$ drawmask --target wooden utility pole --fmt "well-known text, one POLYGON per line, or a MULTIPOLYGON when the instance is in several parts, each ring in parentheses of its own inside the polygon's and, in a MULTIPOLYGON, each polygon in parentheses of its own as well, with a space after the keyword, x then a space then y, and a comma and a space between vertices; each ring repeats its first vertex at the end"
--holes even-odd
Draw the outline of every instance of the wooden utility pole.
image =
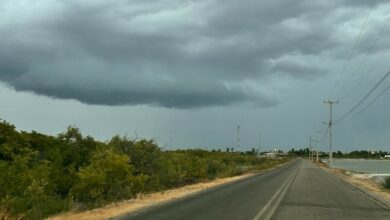
POLYGON ((330 148, 329 155, 329 164, 333 163, 332 162, 332 154, 333 156, 332 147, 332 129, 333 122, 332 119, 332 105, 335 104, 339 103, 339 101, 324 100, 325 105, 326 104, 329 104, 330 110, 329 120, 328 124, 329 130, 329 150, 330 148))

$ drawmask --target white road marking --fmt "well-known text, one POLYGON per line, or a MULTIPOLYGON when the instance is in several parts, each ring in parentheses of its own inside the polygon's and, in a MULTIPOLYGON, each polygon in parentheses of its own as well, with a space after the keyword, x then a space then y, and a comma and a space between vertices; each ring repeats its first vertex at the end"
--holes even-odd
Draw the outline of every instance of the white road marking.
POLYGON ((266 212, 269 208, 271 208, 266 217, 264 219, 268 220, 271 219, 271 218, 282 200, 291 184, 292 184, 294 177, 297 173, 297 171, 290 175, 278 190, 272 197, 268 202, 253 219, 254 220, 260 220, 261 218, 266 212), (271 207, 271 204, 276 200, 277 198, 277 200, 273 206, 271 207))

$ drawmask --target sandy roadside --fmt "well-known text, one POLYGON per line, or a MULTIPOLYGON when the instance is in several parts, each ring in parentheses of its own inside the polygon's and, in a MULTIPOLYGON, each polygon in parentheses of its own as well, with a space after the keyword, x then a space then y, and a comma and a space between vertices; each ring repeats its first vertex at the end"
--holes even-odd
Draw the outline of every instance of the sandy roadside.
POLYGON ((104 207, 82 212, 69 212, 48 218, 48 220, 58 220, 73 219, 94 220, 107 219, 140 210, 160 203, 169 201, 186 196, 196 193, 200 191, 226 183, 236 181, 240 179, 247 178, 254 175, 254 173, 251 173, 242 175, 228 178, 218 179, 210 182, 200 183, 185 186, 161 192, 148 194, 138 198, 120 202, 115 203, 104 207))
POLYGON ((382 185, 370 179, 364 178, 359 178, 358 176, 354 175, 350 172, 340 169, 335 168, 331 168, 324 164, 319 164, 320 167, 326 171, 332 174, 333 174, 349 183, 354 186, 357 187, 378 200, 390 207, 390 190, 388 190, 384 189, 382 185))

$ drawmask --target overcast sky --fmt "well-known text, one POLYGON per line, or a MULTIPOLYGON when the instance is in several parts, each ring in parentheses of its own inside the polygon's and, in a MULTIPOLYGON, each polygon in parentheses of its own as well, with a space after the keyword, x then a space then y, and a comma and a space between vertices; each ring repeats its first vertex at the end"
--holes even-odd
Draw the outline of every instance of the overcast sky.
MULTIPOLYGON (((36 131, 55 135, 65 130, 68 125, 76 125, 83 133, 105 141, 115 134, 156 139, 163 148, 179 148, 198 147, 223 149, 236 146, 236 127, 240 124, 240 148, 247 149, 258 146, 261 131, 263 149, 279 148, 284 149, 307 145, 310 135, 322 139, 327 127, 320 122, 328 120, 329 107, 323 103, 323 99, 341 100, 334 107, 335 120, 350 110, 390 69, 390 24, 390 2, 377 0, 244 0, 238 1, 216 0, 118 0, 114 1, 100 0, 1 0, 0 8, 0 117, 14 124, 19 130, 36 131)), ((364 148, 390 150, 390 89, 367 109, 352 120, 335 124, 334 143, 335 149, 345 151, 364 148)), ((390 84, 387 77, 360 108, 373 99, 390 84)), ((324 140, 319 148, 326 151, 328 142, 324 140)))

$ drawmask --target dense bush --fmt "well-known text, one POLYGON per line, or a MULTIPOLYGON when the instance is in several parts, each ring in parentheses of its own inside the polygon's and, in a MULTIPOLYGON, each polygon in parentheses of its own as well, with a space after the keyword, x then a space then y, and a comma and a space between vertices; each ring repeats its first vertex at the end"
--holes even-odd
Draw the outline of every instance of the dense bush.
POLYGON ((88 136, 84 137, 76 127, 69 127, 67 131, 55 137, 32 132, 18 132, 13 125, 1 121, 0 126, 0 208, 1 212, 14 217, 23 216, 27 219, 41 219, 50 215, 72 208, 89 208, 103 205, 115 201, 133 198, 138 194, 142 194, 206 180, 237 175, 249 169, 260 169, 268 167, 276 162, 257 158, 251 154, 244 155, 236 152, 229 152, 198 150, 185 150, 163 151, 151 140, 130 140, 125 137, 115 136, 109 141, 105 143, 97 141, 88 136))
POLYGON ((146 176, 142 175, 134 176, 134 167, 129 163, 130 161, 128 156, 124 154, 120 154, 116 152, 111 148, 105 148, 97 151, 92 155, 91 162, 89 165, 79 171, 78 174, 79 181, 74 185, 71 192, 75 195, 76 201, 85 202, 89 204, 97 205, 120 199, 126 199, 134 197, 138 192, 142 192, 146 176))
POLYGON ((384 183, 384 187, 388 189, 390 189, 390 177, 386 177, 384 183))

